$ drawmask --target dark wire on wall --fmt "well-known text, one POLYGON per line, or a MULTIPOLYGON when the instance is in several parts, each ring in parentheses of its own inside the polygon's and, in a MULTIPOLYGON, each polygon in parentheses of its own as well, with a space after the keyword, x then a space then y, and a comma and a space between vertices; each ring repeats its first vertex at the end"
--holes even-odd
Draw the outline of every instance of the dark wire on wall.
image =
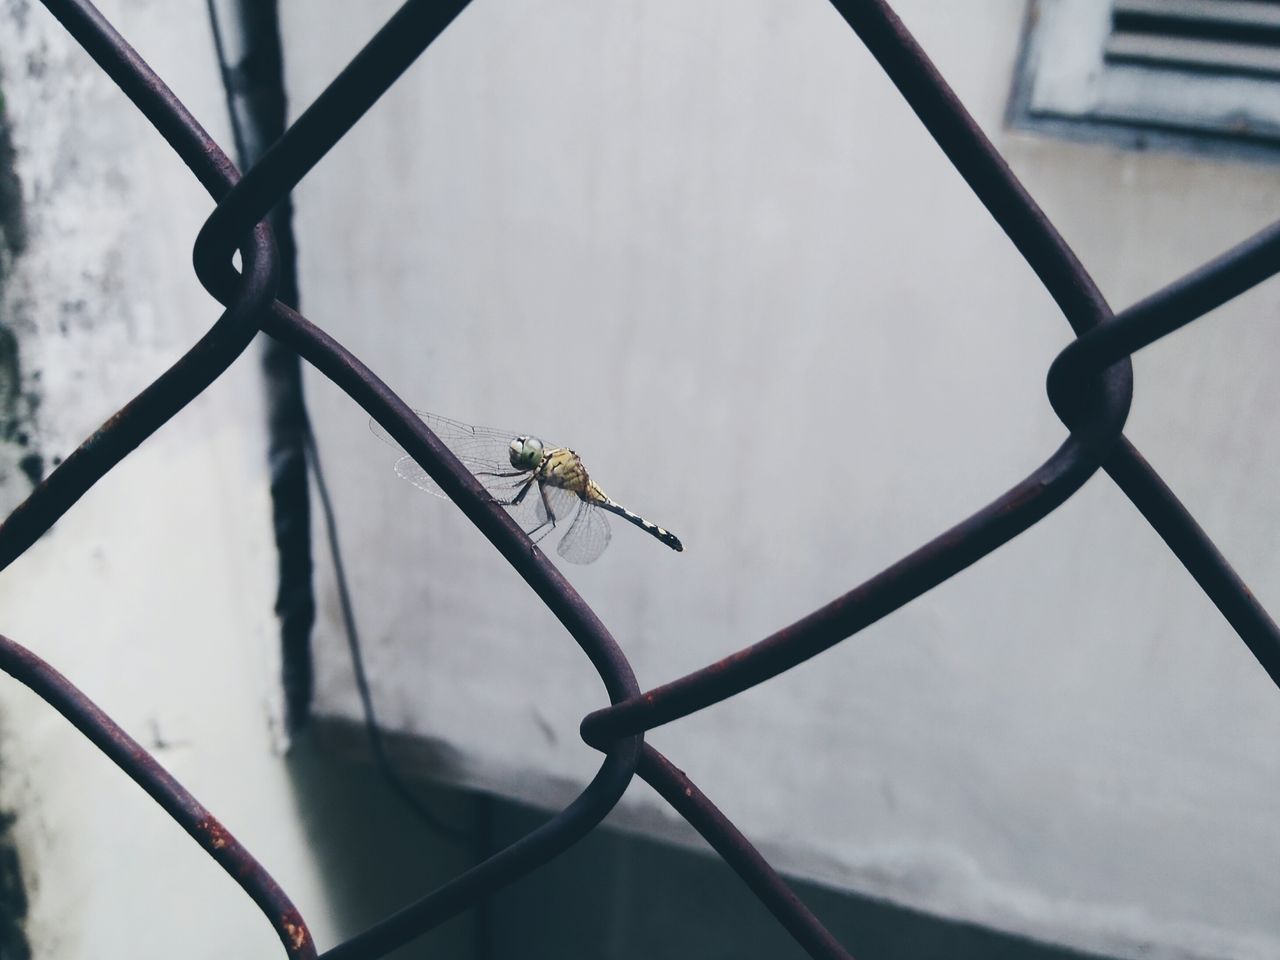
MULTIPOLYGON (((276 611, 281 623, 282 661, 286 729, 291 736, 303 731, 309 718, 313 672, 310 638, 315 618, 308 468, 314 478, 336 581, 340 608, 373 761, 390 789, 412 815, 434 832, 469 847, 473 841, 467 833, 444 822, 423 804, 390 760, 377 720, 340 547, 335 512, 306 410, 298 353, 268 336, 263 341, 262 365, 267 389, 268 442, 274 531, 279 559, 276 611)), ((285 129, 286 107, 277 2, 268 0, 207 0, 213 39, 224 86, 238 165, 247 170, 285 129), (229 55, 230 37, 220 21, 219 12, 233 21, 239 57, 229 55)), ((287 196, 271 211, 270 220, 280 255, 279 300, 296 309, 299 301, 291 200, 287 196)))
MULTIPOLYGON (((304 403, 300 360, 296 353, 270 337, 262 339, 261 361, 266 389, 267 432, 274 534, 277 550, 277 587, 275 609, 280 622, 286 731, 293 736, 306 725, 311 705, 313 674, 310 640, 315 618, 306 441, 310 428, 304 403)), ((224 87, 238 166, 247 170, 284 129, 287 112, 276 0, 207 0, 213 38, 224 87), (220 16, 231 21, 231 29, 224 29, 220 16), (234 56, 228 48, 233 41, 237 47, 234 56)), ((268 214, 279 254, 279 283, 277 298, 294 309, 299 305, 291 200, 286 195, 268 214)))

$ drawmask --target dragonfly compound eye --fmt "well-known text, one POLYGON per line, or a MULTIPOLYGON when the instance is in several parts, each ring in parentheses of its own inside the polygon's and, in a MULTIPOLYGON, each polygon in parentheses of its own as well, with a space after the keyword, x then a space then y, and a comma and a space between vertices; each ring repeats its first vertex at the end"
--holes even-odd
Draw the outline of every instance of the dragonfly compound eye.
POLYGON ((543 443, 535 437, 518 437, 511 441, 509 455, 512 466, 518 469, 532 469, 538 466, 543 457, 543 443))

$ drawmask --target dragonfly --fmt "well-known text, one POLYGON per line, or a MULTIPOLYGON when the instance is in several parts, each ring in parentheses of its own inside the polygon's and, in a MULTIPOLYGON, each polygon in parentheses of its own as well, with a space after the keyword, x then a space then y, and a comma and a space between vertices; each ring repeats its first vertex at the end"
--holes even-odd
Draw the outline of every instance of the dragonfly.
MULTIPOLYGON (((640 516, 610 498, 590 476, 577 452, 565 446, 555 445, 533 435, 471 425, 418 410, 414 411, 480 482, 498 504, 503 505, 535 543, 557 528, 568 526, 555 551, 569 563, 590 564, 603 553, 612 536, 606 513, 621 517, 677 552, 684 551, 679 537, 640 516)), ((442 489, 413 458, 405 454, 395 464, 395 473, 425 491, 444 498, 442 489)), ((380 438, 400 450, 399 444, 375 421, 370 420, 370 428, 380 438)))

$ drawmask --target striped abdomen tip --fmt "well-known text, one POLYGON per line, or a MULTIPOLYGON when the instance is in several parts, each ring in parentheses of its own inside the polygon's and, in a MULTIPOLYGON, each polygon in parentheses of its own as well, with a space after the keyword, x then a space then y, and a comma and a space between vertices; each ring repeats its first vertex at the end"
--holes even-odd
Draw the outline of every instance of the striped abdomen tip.
POLYGON ((599 505, 631 522, 659 540, 672 549, 678 552, 683 552, 683 545, 678 537, 666 530, 648 521, 617 503, 609 499, 605 499, 599 505))

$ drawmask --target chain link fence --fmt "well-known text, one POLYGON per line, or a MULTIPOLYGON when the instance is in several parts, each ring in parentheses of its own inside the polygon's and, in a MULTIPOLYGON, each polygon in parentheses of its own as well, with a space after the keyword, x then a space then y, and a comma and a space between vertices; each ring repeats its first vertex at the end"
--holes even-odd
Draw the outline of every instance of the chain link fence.
POLYGON ((644 780, 701 834, 811 957, 846 959, 849 955, 695 782, 644 741, 645 732, 728 699, 822 652, 918 597, 1023 532, 1066 501, 1100 468, 1115 481, 1193 576, 1273 680, 1280 685, 1280 631, 1176 497, 1122 433, 1132 396, 1131 353, 1214 309, 1280 270, 1280 223, 1115 315, 1089 276, 886 3, 875 0, 831 0, 1057 303, 1077 337, 1048 369, 1048 396, 1070 434, 1040 467, 991 503, 860 585, 776 633, 670 683, 644 692, 608 629, 553 565, 405 403, 338 342, 278 298, 277 253, 266 216, 465 7, 465 0, 409 0, 243 177, 162 81, 87 0, 42 1, 151 122, 218 204, 195 241, 195 269, 201 282, 227 310, 180 360, 114 415, 46 478, 0 526, 0 568, 18 558, 103 476, 221 375, 261 331, 326 375, 388 432, 431 476, 537 594, 596 668, 611 703, 582 720, 581 738, 604 755, 596 776, 572 803, 539 828, 409 906, 321 954, 288 896, 244 847, 134 740, 58 672, 15 641, 0 636, 0 667, 47 701, 145 790, 249 895, 273 925, 288 957, 365 960, 384 956, 558 856, 603 821, 635 776, 644 780))

